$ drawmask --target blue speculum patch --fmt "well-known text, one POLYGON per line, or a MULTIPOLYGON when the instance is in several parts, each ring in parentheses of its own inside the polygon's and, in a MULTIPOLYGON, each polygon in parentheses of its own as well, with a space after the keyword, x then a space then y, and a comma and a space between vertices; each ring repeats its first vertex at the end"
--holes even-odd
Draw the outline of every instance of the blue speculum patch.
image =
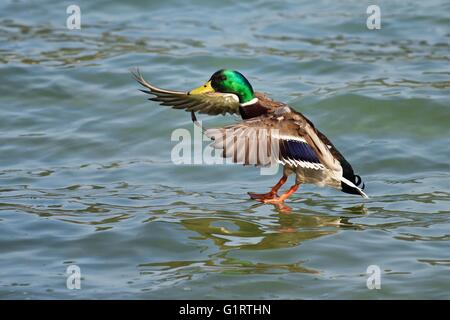
POLYGON ((287 158, 315 163, 320 163, 320 162, 314 151, 307 143, 299 141, 291 140, 280 140, 280 154, 283 158, 287 158))

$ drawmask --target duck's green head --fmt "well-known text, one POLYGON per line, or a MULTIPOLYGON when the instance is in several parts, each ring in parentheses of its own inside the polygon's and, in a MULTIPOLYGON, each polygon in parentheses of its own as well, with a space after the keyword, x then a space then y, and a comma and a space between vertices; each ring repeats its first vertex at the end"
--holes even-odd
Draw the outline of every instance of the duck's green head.
POLYGON ((238 97, 241 104, 246 103, 250 101, 255 98, 253 89, 251 85, 247 79, 239 72, 233 70, 223 69, 218 71, 213 74, 208 82, 201 86, 189 92, 191 94, 202 94, 212 92, 229 93, 234 94, 238 97))

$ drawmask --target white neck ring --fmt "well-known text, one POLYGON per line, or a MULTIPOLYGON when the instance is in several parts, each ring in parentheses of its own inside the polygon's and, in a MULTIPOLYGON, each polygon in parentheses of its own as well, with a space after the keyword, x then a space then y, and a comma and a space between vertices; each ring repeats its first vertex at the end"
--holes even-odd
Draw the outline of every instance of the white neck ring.
POLYGON ((243 107, 257 103, 259 101, 258 98, 254 97, 256 98, 254 98, 251 100, 245 103, 241 103, 240 106, 243 107))

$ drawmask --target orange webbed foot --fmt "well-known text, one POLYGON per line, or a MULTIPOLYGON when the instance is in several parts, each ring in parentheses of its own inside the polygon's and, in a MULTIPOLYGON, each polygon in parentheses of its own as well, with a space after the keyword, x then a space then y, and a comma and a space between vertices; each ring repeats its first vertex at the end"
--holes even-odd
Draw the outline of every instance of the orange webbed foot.
POLYGON ((273 199, 277 197, 277 194, 273 192, 263 193, 265 194, 260 194, 249 192, 248 191, 248 195, 249 195, 251 199, 256 200, 261 202, 265 202, 267 200, 273 199))
POLYGON ((298 189, 299 185, 298 184, 294 184, 289 190, 281 196, 279 197, 274 197, 266 199, 262 199, 264 200, 261 202, 268 204, 272 204, 278 207, 284 207, 284 201, 290 196, 298 189))

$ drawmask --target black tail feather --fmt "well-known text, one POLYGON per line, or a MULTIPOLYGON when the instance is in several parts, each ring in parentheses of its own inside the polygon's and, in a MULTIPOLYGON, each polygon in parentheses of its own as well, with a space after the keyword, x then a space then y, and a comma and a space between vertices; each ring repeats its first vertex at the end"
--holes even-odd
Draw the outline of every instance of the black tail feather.
MULTIPOLYGON (((352 170, 352 175, 348 175, 346 176, 344 172, 344 177, 350 181, 362 190, 366 189, 365 188, 365 184, 362 181, 361 177, 358 175, 353 174, 352 170), (362 183, 362 187, 361 184, 361 182, 362 183)), ((346 193, 353 194, 361 195, 361 192, 357 189, 344 183, 345 182, 341 182, 341 190, 346 193)))

